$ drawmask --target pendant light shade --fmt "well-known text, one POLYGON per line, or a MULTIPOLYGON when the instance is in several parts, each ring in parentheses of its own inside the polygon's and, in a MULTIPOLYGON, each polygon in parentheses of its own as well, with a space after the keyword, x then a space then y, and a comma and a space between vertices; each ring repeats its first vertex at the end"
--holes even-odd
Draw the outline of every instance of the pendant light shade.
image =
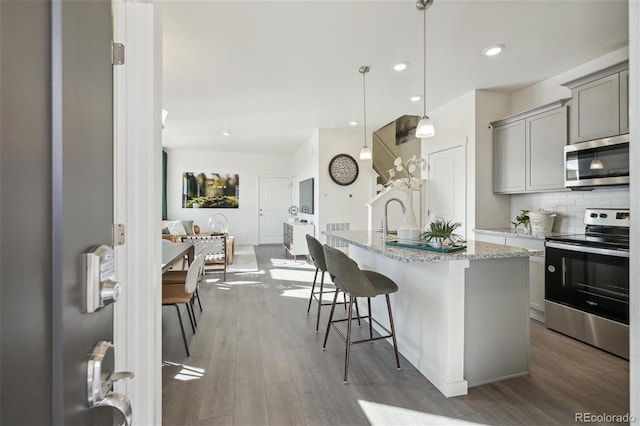
POLYGON ((426 20, 426 10, 433 5, 433 0, 418 0, 415 7, 423 13, 423 66, 423 115, 416 129, 416 138, 427 138, 435 136, 435 129, 432 120, 426 115, 426 76, 427 68, 426 55, 427 43, 426 20))
POLYGON ((363 118, 364 140, 364 145, 361 150, 359 156, 360 160, 372 160, 372 153, 370 149, 367 145, 367 138, 366 115, 366 75, 370 70, 369 66, 363 66, 359 68, 359 70, 363 77, 363 118))
POLYGON ((431 137, 435 135, 435 131, 434 126, 432 121, 429 117, 425 115, 419 122, 416 129, 416 138, 427 138, 431 137))

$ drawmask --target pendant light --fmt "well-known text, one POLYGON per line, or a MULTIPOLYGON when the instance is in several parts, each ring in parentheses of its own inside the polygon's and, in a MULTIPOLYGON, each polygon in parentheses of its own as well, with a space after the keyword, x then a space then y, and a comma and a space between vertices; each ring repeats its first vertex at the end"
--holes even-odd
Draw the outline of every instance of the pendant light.
POLYGON ((370 67, 365 65, 359 68, 359 72, 363 75, 363 118, 364 140, 364 145, 361 150, 359 156, 360 160, 372 160, 372 153, 370 149, 367 145, 367 139, 366 116, 366 73, 370 72, 370 67))
POLYGON ((426 72, 427 68, 426 57, 427 42, 426 21, 426 10, 433 5, 433 0, 418 0, 415 7, 423 13, 423 38, 424 42, 423 61, 424 68, 423 77, 423 115, 416 128, 416 138, 427 138, 432 137, 436 134, 432 120, 427 116, 426 111, 426 72))

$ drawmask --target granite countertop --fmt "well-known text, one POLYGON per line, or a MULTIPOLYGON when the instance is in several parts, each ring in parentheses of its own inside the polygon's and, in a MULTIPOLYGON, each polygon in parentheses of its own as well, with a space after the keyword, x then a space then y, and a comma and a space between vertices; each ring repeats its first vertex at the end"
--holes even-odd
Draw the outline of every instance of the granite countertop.
POLYGON ((369 251, 406 263, 437 262, 455 260, 471 260, 539 256, 544 255, 543 251, 527 249, 470 240, 466 242, 467 249, 450 253, 443 253, 418 249, 395 247, 384 245, 382 241, 382 233, 374 231, 323 231, 322 234, 331 236, 369 251))
POLYGON ((551 232, 549 233, 537 233, 525 234, 523 229, 519 228, 516 231, 512 228, 499 228, 495 229, 474 229, 474 232, 481 234, 492 235, 504 237, 513 237, 533 239, 540 240, 545 240, 546 236, 551 236, 566 235, 566 233, 551 232))

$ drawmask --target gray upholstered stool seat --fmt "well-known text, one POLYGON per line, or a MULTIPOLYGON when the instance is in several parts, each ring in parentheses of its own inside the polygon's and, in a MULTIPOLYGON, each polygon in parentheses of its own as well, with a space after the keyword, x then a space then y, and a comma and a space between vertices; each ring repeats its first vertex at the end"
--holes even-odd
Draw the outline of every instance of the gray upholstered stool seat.
MULTIPOLYGON (((312 287, 308 305, 307 314, 309 314, 312 301, 315 299, 318 305, 317 309, 316 332, 318 332, 319 328, 320 315, 322 306, 332 305, 332 302, 323 302, 323 295, 336 293, 340 288, 325 290, 324 285, 324 276, 327 269, 322 243, 312 236, 307 233, 306 237, 309 253, 313 261, 316 268, 312 287), (318 292, 315 289, 317 277, 319 271, 321 272, 320 288, 318 292)), ((358 324, 360 325, 360 317, 357 302, 356 303, 356 308, 358 324)), ((339 302, 340 304, 344 304, 346 309, 346 297, 343 302, 339 302)), ((332 275, 331 279, 335 279, 332 275)))
POLYGON ((372 283, 376 292, 376 295, 382 295, 387 294, 394 293, 398 291, 398 287, 396 283, 392 280, 386 276, 377 272, 373 271, 365 270, 361 270, 365 275, 372 283))
MULTIPOLYGON (((347 382, 350 348, 352 344, 392 338, 397 368, 400 369, 398 352, 389 294, 398 291, 398 287, 393 280, 382 274, 372 271, 361 270, 356 263, 340 250, 325 245, 323 249, 328 272, 333 276, 335 285, 349 296, 349 303, 347 323, 346 343, 344 378, 344 382, 347 382), (366 297, 368 304, 368 315, 362 318, 369 318, 369 338, 355 341, 351 340, 352 311, 351 306, 356 297, 366 297), (380 295, 385 295, 391 331, 371 316, 371 298, 380 295), (389 334, 373 337, 372 321, 389 334)), ((342 319, 333 320, 337 295, 336 291, 333 301, 323 345, 324 350, 330 330, 338 322, 346 320, 342 319)))

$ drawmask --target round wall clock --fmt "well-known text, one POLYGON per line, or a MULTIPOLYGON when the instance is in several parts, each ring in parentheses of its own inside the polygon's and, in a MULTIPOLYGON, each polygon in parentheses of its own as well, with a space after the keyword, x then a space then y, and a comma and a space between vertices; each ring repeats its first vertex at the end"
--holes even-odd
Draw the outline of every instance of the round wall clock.
POLYGON ((352 184, 357 179, 359 172, 359 168, 355 159, 349 155, 345 154, 338 154, 331 159, 328 169, 331 178, 336 184, 345 186, 352 184))

